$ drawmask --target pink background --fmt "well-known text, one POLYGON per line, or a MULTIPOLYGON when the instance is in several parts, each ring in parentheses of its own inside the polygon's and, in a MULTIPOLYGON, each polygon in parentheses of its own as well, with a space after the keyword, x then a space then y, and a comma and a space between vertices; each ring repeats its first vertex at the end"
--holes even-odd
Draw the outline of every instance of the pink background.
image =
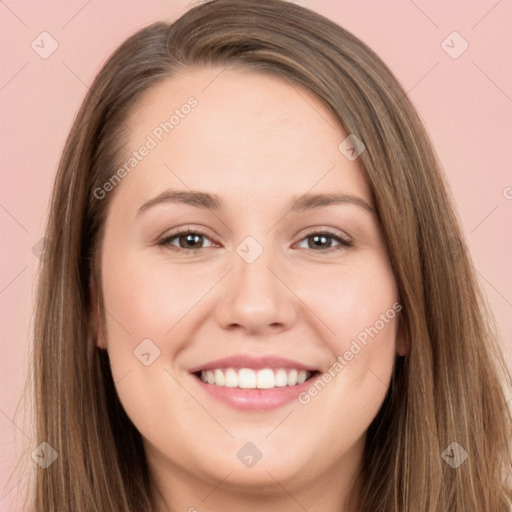
MULTIPOLYGON (((73 119, 90 83, 106 58, 128 35, 157 19, 173 19, 185 11, 190 3, 186 1, 76 1, 56 2, 5 0, 0 5, 2 59, 0 63, 0 105, 3 113, 0 142, 2 152, 0 208, 2 255, 0 282, 2 333, 0 367, 0 511, 18 510, 14 503, 17 493, 23 495, 23 484, 32 465, 29 454, 40 441, 31 438, 30 425, 20 401, 27 367, 33 318, 32 304, 39 260, 31 250, 42 237, 49 196, 59 156, 73 119), (58 49, 45 60, 31 48, 31 43, 45 30, 58 42, 58 49), (9 479, 23 447, 27 452, 22 467, 9 479)), ((507 361, 512 369, 512 274, 509 268, 512 257, 512 143, 512 68, 506 63, 512 43, 512 3, 507 1, 485 0, 467 2, 421 0, 373 1, 295 0, 299 4, 313 9, 335 20, 371 46, 391 68, 406 89, 430 132, 434 145, 445 168, 483 287, 493 307, 504 336, 507 361), (452 58, 442 47, 453 53, 462 49, 463 41, 456 36, 442 43, 455 30, 470 46, 457 58, 452 58)))

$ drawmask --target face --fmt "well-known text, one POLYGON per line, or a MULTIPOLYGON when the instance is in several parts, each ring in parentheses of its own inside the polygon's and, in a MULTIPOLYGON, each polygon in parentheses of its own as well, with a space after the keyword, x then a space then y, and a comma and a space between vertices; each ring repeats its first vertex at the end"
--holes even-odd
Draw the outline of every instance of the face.
POLYGON ((112 193, 101 251, 102 290, 106 314, 98 344, 108 350, 114 380, 123 407, 143 438, 151 467, 161 475, 191 474, 200 479, 219 482, 230 472, 230 483, 255 487, 268 481, 268 474, 291 487, 359 467, 366 431, 379 409, 388 389, 396 355, 404 352, 397 336, 399 301, 396 284, 360 161, 338 148, 347 136, 323 103, 306 91, 275 78, 244 70, 196 69, 166 81, 149 90, 131 113, 123 163, 125 170, 96 193, 99 201, 112 193), (330 202, 320 194, 339 198, 330 202))

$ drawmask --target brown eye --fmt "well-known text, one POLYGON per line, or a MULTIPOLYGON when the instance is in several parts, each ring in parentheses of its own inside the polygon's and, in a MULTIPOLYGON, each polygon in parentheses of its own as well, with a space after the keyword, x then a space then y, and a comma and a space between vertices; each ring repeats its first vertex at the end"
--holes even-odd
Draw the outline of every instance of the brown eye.
POLYGON ((339 236, 329 232, 315 232, 307 234, 301 241, 307 240, 307 247, 302 248, 311 249, 317 252, 328 252, 350 247, 353 245, 351 241, 343 239, 339 236), (332 245, 334 240, 338 245, 332 245))
POLYGON ((180 230, 167 236, 158 243, 158 245, 168 247, 174 250, 188 250, 192 252, 198 251, 204 248, 203 245, 205 239, 209 239, 207 235, 198 231, 188 230, 180 230), (177 244, 172 242, 177 239, 177 244))

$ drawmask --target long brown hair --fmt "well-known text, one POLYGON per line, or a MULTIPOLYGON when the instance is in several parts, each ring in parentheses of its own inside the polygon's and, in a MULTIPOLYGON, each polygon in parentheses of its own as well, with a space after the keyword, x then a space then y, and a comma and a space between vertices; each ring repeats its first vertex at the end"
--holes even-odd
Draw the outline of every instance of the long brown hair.
POLYGON ((410 347, 406 356, 397 359, 388 395, 369 429, 359 505, 361 512, 508 512, 512 491, 506 477, 511 467, 511 418, 502 385, 511 385, 492 318, 481 293, 440 166, 424 128, 406 93, 380 58, 360 40, 327 18, 294 4, 278 0, 217 0, 196 6, 173 23, 157 22, 133 35, 119 47, 102 68, 84 100, 65 145, 54 186, 46 235, 47 239, 38 288, 35 323, 34 368, 37 443, 47 441, 60 455, 46 470, 37 468, 32 497, 35 511, 112 512, 151 511, 154 504, 154 491, 140 435, 118 401, 106 352, 96 347, 91 329, 92 296, 89 285, 94 279, 101 304, 101 287, 97 263, 107 208, 114 192, 99 200, 93 193, 113 175, 121 161, 127 116, 144 91, 186 69, 204 66, 235 66, 271 74, 314 93, 333 113, 346 133, 356 135, 367 147, 360 157, 373 194, 403 306, 400 328, 410 347), (456 470, 446 461, 462 448, 468 457, 456 470))

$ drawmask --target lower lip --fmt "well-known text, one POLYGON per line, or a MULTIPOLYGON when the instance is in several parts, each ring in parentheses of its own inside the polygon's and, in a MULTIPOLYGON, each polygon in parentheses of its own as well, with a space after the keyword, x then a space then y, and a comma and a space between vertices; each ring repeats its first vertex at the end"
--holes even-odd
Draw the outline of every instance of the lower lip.
POLYGON ((316 379, 318 375, 314 376, 303 383, 293 386, 278 387, 270 389, 245 389, 220 386, 206 383, 196 376, 192 375, 193 378, 206 393, 215 398, 237 409, 249 411, 250 410, 258 411, 275 409, 283 406, 297 399, 300 394, 308 389, 316 379))

